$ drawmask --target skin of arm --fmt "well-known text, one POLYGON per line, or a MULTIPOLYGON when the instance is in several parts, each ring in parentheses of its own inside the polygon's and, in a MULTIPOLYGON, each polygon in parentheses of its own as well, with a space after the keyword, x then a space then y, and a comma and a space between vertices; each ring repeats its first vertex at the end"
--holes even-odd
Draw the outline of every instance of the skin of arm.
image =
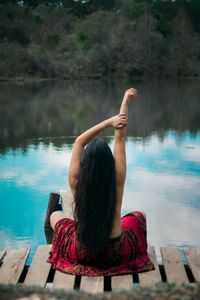
POLYGON ((126 125, 127 119, 125 115, 117 115, 115 116, 110 118, 94 126, 83 133, 79 136, 77 138, 74 144, 70 165, 68 179, 69 179, 69 183, 73 196, 75 196, 75 189, 77 181, 77 178, 79 174, 80 170, 80 162, 82 154, 86 145, 92 140, 100 133, 109 127, 120 128, 121 128, 126 125))
MULTIPOLYGON (((71 191, 72 191, 73 197, 75 197, 75 190, 77 181, 77 177, 80 171, 80 162, 82 154, 86 145, 93 139, 101 132, 107 128, 110 127, 117 128, 121 128, 126 125, 127 121, 127 119, 125 115, 117 115, 115 116, 110 118, 100 123, 89 129, 79 136, 76 140, 73 148, 68 177, 71 191)), ((56 224, 59 220, 64 218, 68 218, 68 216, 58 211, 56 211, 51 214, 50 219, 50 223, 53 230, 54 230, 56 224)))
MULTIPOLYGON (((115 132, 114 155, 115 160, 116 182, 117 195, 116 208, 116 212, 112 230, 111 237, 113 237, 118 236, 121 232, 121 210, 123 194, 124 189, 124 185, 126 177, 126 159, 125 142, 127 130, 127 126, 125 126, 121 128, 115 128, 115 132)), ((131 99, 135 100, 137 94, 136 90, 132 88, 126 91, 124 96, 122 102, 120 109, 120 115, 124 115, 124 116, 128 117, 128 105, 131 99)))
MULTIPOLYGON (((74 197, 75 197, 75 189, 77 181, 78 176, 80 171, 80 162, 82 154, 86 145, 100 133, 104 130, 109 127, 115 128, 115 137, 114 156, 116 160, 116 164, 117 172, 116 170, 117 178, 117 186, 119 183, 119 187, 117 187, 117 206, 121 211, 120 197, 122 200, 125 177, 123 182, 123 177, 126 172, 125 146, 126 129, 128 109, 128 104, 130 100, 131 96, 125 94, 123 99, 120 110, 120 114, 110 118, 94 126, 86 131, 77 138, 74 144, 70 165, 68 178, 69 182, 70 188, 74 197), (119 168, 124 167, 121 173, 119 168), (118 150, 123 152, 117 154, 118 150)), ((51 214, 50 219, 51 226, 54 230, 55 225, 60 219, 68 217, 64 214, 60 212, 56 211, 51 214)), ((118 236, 121 232, 121 218, 120 221, 120 228, 118 225, 118 218, 115 219, 113 226, 113 230, 110 237, 118 236), (120 233, 118 233, 120 229, 120 233)))

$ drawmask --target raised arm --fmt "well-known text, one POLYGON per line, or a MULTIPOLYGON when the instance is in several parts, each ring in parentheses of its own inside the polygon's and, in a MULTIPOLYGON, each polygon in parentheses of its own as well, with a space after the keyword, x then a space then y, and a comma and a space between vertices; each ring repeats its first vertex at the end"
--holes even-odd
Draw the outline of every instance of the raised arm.
POLYGON ((94 126, 83 133, 79 136, 77 138, 75 141, 73 149, 72 154, 69 171, 69 175, 68 176, 70 188, 72 192, 73 196, 75 196, 75 190, 77 182, 77 180, 80 170, 80 162, 82 154, 86 145, 92 140, 100 133, 109 127, 120 128, 121 128, 125 125, 127 121, 126 117, 117 115, 115 116, 110 118, 94 126))
MULTIPOLYGON (((120 220, 121 214, 122 196, 123 197, 124 186, 126 175, 126 159, 125 142, 127 130, 126 126, 123 126, 125 127, 115 129, 115 135, 114 152, 115 164, 116 176, 117 198, 116 212, 118 216, 119 221, 120 220)), ((130 100, 134 100, 136 98, 137 92, 135 89, 131 88, 125 92, 120 109, 120 115, 124 115, 124 116, 128 117, 128 105, 130 101, 130 100)))

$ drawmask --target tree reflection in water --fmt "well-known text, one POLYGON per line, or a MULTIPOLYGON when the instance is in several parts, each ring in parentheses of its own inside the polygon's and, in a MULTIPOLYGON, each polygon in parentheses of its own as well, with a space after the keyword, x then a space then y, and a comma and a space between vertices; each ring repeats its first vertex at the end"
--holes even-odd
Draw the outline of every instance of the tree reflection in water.
MULTIPOLYGON (((67 138, 59 139, 54 139, 51 137, 65 137, 76 136, 86 129, 102 120, 118 113, 120 103, 125 89, 134 86, 138 91, 138 97, 134 104, 130 106, 129 113, 128 136, 148 138, 155 131, 162 141, 169 129, 177 131, 180 135, 187 130, 192 134, 196 134, 200 127, 200 100, 199 102, 200 89, 199 80, 171 80, 155 81, 147 80, 135 80, 131 82, 99 81, 83 81, 47 82, 21 84, 7 83, 1 83, 0 106, 0 153, 3 154, 10 148, 14 150, 20 148, 25 152, 30 141, 37 146, 40 142, 39 138, 43 138, 43 143, 53 143, 56 148, 67 142, 67 138)), ((105 132, 108 136, 113 134, 113 130, 109 129, 105 132)))

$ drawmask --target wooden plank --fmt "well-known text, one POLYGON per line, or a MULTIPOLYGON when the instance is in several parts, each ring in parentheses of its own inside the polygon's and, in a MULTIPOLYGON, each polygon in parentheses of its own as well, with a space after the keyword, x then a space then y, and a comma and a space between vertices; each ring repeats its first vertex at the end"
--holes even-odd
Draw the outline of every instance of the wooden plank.
POLYGON ((6 253, 6 251, 0 251, 0 263, 1 263, 6 253))
POLYGON ((53 287, 56 288, 61 288, 66 290, 70 290, 74 288, 75 279, 75 275, 72 275, 61 272, 57 270, 56 271, 54 277, 53 283, 53 287))
POLYGON ((5 257, 2 267, 0 269, 0 283, 8 284, 9 283, 16 284, 18 281, 26 263, 28 256, 30 252, 30 248, 23 248, 19 249, 14 249, 10 251, 9 252, 5 257))
POLYGON ((5 254, 2 258, 1 262, 3 263, 4 262, 6 257, 12 250, 13 249, 8 249, 10 250, 5 250, 5 254))
POLYGON ((200 281, 200 249, 192 249, 187 248, 183 249, 184 254, 186 259, 187 260, 192 273, 195 280, 196 281, 200 281))
POLYGON ((160 249, 163 262, 167 280, 168 283, 170 283, 174 282, 178 284, 187 283, 189 282, 184 266, 182 262, 180 254, 178 248, 162 247, 160 249))
POLYGON ((60 195, 56 193, 50 193, 48 204, 45 220, 44 227, 46 229, 51 228, 50 221, 50 216, 53 211, 57 210, 58 205, 60 197, 60 195))
POLYGON ((133 287, 133 276, 131 275, 120 275, 116 276, 112 276, 111 279, 111 286, 112 290, 119 289, 128 290, 133 287))
POLYGON ((139 280, 140 285, 143 286, 151 286, 161 281, 162 281, 160 272, 159 267, 157 261, 155 250, 155 248, 154 246, 150 246, 148 249, 148 252, 150 260, 151 260, 155 267, 155 270, 147 271, 148 272, 143 272, 138 274, 139 280))
POLYGON ((51 245, 40 245, 37 250, 30 266, 24 282, 24 285, 37 285, 43 287, 45 287, 46 283, 49 273, 51 266, 51 264, 47 262, 47 258, 48 258, 51 245))
POLYGON ((80 289, 87 292, 91 293, 95 293, 104 292, 104 277, 102 276, 93 277, 85 276, 81 276, 81 280, 80 289))

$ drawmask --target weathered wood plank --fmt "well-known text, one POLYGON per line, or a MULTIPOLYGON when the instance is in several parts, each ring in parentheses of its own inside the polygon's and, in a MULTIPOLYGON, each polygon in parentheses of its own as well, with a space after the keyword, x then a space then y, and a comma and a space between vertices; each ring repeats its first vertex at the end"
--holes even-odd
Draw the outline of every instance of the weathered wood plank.
POLYGON ((87 292, 92 293, 96 293, 105 291, 104 290, 104 277, 102 276, 92 277, 86 276, 82 276, 81 279, 80 289, 87 292))
POLYGON ((9 249, 4 251, 7 252, 5 254, 2 258, 2 261, 0 262, 4 262, 6 257, 12 250, 13 249, 9 249))
POLYGON ((57 210, 58 205, 60 197, 60 195, 56 193, 50 193, 48 205, 45 219, 44 228, 46 229, 51 228, 50 221, 50 216, 53 211, 57 210))
POLYGON ((56 288, 61 288, 66 290, 70 290, 74 288, 75 278, 75 276, 73 275, 68 274, 61 272, 57 270, 56 271, 54 277, 53 283, 53 287, 56 288))
POLYGON ((179 252, 177 248, 163 247, 160 248, 160 249, 163 262, 167 280, 168 283, 176 282, 174 283, 180 284, 189 282, 181 257, 179 252))
POLYGON ((16 249, 10 250, 8 254, 6 254, 2 267, 0 269, 0 283, 8 284, 9 283, 16 284, 18 281, 25 265, 29 254, 30 252, 30 248, 23 248, 19 249, 16 249))
POLYGON ((133 279, 132 275, 120 275, 116 276, 112 276, 111 279, 111 286, 112 290, 119 289, 128 290, 133 287, 133 279))
POLYGON ((1 263, 6 253, 6 251, 0 251, 0 263, 1 263))
POLYGON ((51 264, 47 262, 47 258, 48 258, 51 245, 40 245, 37 250, 30 266, 24 282, 24 285, 37 285, 43 287, 45 287, 46 283, 49 273, 51 266, 51 264))
POLYGON ((200 249, 185 249, 187 248, 183 249, 183 250, 185 257, 188 262, 190 268, 192 272, 193 276, 195 280, 196 281, 200 281, 200 249))
POLYGON ((157 261, 155 250, 155 248, 154 246, 150 246, 148 249, 148 252, 150 260, 151 260, 155 267, 155 270, 145 272, 141 273, 138 274, 139 280, 140 285, 143 286, 150 286, 155 284, 161 281, 162 281, 160 272, 159 267, 157 261))

